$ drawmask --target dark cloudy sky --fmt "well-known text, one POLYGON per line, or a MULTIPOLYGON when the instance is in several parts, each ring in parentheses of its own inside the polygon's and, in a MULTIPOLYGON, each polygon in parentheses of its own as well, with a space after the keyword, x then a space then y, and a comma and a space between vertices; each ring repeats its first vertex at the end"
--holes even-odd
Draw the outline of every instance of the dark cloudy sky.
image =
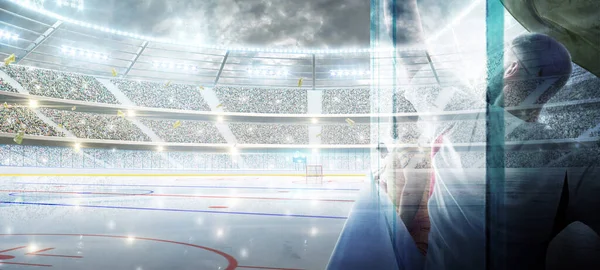
MULTIPOLYGON (((158 37, 166 37, 208 44, 305 48, 358 47, 369 47, 369 0, 85 0, 86 6, 84 13, 80 13, 82 20, 105 24, 127 31, 131 31, 158 37)), ((448 20, 467 4, 475 0, 418 0, 421 14, 426 33, 433 31, 448 20)))

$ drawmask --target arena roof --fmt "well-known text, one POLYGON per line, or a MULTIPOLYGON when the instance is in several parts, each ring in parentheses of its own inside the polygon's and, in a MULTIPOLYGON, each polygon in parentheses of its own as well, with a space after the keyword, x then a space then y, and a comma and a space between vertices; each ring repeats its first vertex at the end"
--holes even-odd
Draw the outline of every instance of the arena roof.
MULTIPOLYGON (((227 48, 215 46, 197 46, 142 36, 93 25, 61 16, 48 11, 24 5, 30 1, 10 0, 0 7, 2 31, 19 36, 15 38, 0 39, 0 55, 4 57, 14 53, 17 57, 17 64, 109 77, 114 69, 120 77, 138 80, 156 80, 198 84, 207 86, 220 85, 259 87, 297 87, 299 78, 303 78, 303 87, 311 89, 357 87, 368 87, 371 83, 371 61, 376 58, 393 58, 389 48, 367 48, 352 50, 298 50, 243 48, 227 48)), ((410 76, 414 78, 411 84, 434 84, 449 85, 462 82, 459 74, 465 74, 460 69, 482 67, 483 37, 473 44, 462 44, 456 40, 464 35, 476 36, 470 28, 467 34, 459 30, 462 17, 485 9, 481 1, 476 1, 458 17, 450 28, 446 27, 431 38, 427 48, 405 49, 396 52, 410 76), (450 34, 455 42, 448 44, 439 38, 450 34)), ((377 67, 380 69, 391 69, 391 65, 377 67)))

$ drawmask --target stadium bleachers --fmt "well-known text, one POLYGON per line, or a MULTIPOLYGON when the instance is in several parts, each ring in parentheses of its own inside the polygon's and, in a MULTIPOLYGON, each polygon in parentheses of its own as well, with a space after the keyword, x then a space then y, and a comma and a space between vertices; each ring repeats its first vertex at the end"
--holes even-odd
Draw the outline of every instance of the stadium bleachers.
POLYGON ((222 103, 224 111, 231 112, 262 113, 295 114, 303 114, 307 113, 307 91, 303 89, 272 89, 268 88, 264 89, 259 88, 231 87, 220 86, 214 88, 215 93, 222 103))
POLYGON ((141 81, 123 80, 112 80, 110 81, 133 102, 138 106, 160 108, 201 111, 211 111, 208 105, 201 96, 199 86, 184 84, 179 84, 167 82, 162 83, 141 81))
POLYGON ((41 108, 40 111, 45 115, 71 132, 79 138, 113 140, 132 141, 150 141, 149 137, 131 122, 126 119, 115 115, 111 115, 70 111, 46 108, 41 108))
POLYGON ((117 100, 110 91, 106 88, 92 76, 35 68, 11 65, 0 69, 10 76, 23 86, 30 94, 62 99, 114 104, 118 104, 117 100))

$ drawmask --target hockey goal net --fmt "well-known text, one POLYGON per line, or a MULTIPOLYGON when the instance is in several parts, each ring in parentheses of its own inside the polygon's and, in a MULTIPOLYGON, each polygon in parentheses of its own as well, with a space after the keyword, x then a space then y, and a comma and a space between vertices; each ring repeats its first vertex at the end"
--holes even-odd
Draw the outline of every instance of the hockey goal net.
POLYGON ((323 182, 323 170, 322 165, 306 165, 306 182, 307 184, 311 183, 318 184, 322 184, 323 182))

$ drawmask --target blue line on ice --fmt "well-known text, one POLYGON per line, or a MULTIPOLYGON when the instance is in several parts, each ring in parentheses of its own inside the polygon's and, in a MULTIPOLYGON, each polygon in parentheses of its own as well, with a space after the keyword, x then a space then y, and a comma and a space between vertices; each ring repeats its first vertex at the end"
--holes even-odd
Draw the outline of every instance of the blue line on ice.
POLYGON ((213 189, 264 189, 287 190, 313 190, 336 191, 358 191, 361 189, 354 189, 332 188, 302 188, 280 187, 256 187, 222 186, 190 186, 168 185, 162 185, 126 184, 97 184, 75 183, 55 183, 33 182, 16 182, 13 184, 34 185, 52 185, 75 186, 106 186, 129 187, 151 187, 174 188, 200 188, 213 189))
POLYGON ((315 215, 281 214, 271 213, 249 212, 234 212, 222 211, 200 210, 187 209, 155 208, 134 207, 118 206, 90 205, 60 204, 62 203, 47 203, 25 202, 20 202, 0 201, 0 204, 27 205, 50 206, 78 207, 85 208, 98 208, 111 209, 134 210, 156 211, 175 212, 202 213, 224 214, 241 215, 271 216, 282 217, 314 218, 327 219, 347 219, 347 217, 339 216, 325 216, 315 215))

